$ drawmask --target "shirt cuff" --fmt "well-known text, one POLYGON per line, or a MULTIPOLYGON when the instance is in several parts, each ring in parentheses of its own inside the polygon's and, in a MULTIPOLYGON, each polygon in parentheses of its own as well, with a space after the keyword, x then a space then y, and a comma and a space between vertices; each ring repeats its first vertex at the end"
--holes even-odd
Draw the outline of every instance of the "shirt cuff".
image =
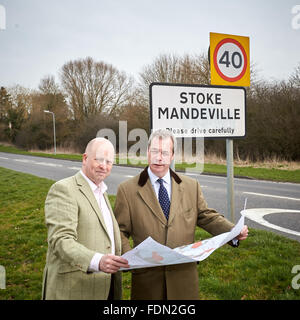
POLYGON ((96 253, 95 254, 92 259, 89 266, 88 271, 93 272, 100 272, 99 267, 99 265, 100 261, 104 254, 96 253))
POLYGON ((239 245, 239 240, 235 238, 236 239, 233 239, 231 240, 232 244, 234 247, 238 247, 239 245))

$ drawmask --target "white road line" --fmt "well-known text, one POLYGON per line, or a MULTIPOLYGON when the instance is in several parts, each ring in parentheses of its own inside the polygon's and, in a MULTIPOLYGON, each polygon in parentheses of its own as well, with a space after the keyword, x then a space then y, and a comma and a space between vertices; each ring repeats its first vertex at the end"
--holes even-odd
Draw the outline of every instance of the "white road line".
POLYGON ((279 226, 271 223, 267 221, 263 218, 265 215, 276 213, 283 213, 281 214, 288 213, 300 213, 300 211, 298 210, 282 209, 262 208, 257 208, 253 209, 249 209, 243 210, 240 213, 249 219, 260 224, 269 228, 278 230, 287 233, 292 234, 298 236, 300 236, 300 232, 299 232, 285 228, 279 226))
POLYGON ((19 159, 12 159, 17 162, 28 163, 36 164, 45 166, 56 167, 63 167, 63 165, 61 164, 57 164, 46 162, 39 162, 32 160, 26 159, 22 159, 23 158, 19 159))
POLYGON ((245 194, 260 196, 266 197, 270 197, 282 199, 297 201, 300 201, 300 199, 299 198, 295 198, 282 196, 275 195, 265 194, 260 193, 248 192, 242 192, 245 194))
POLYGON ((124 177, 130 178, 134 177, 134 175, 124 175, 124 177))
POLYGON ((25 163, 30 163, 28 162, 34 163, 34 161, 33 160, 23 159, 12 159, 15 161, 25 163))
POLYGON ((79 170, 82 168, 80 167, 67 167, 68 169, 73 170, 79 170))
POLYGON ((35 162, 35 164, 44 165, 44 166, 59 167, 63 167, 63 165, 59 164, 50 163, 46 162, 35 162))
POLYGON ((9 160, 9 158, 4 157, 0 157, 0 159, 9 160))

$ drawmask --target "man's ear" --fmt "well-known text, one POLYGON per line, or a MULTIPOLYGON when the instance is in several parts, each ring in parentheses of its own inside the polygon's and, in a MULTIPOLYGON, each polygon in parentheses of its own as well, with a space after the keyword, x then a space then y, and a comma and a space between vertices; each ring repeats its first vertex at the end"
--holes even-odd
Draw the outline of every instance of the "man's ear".
POLYGON ((85 164, 88 156, 87 157, 87 153, 84 153, 82 156, 82 160, 83 166, 85 164))

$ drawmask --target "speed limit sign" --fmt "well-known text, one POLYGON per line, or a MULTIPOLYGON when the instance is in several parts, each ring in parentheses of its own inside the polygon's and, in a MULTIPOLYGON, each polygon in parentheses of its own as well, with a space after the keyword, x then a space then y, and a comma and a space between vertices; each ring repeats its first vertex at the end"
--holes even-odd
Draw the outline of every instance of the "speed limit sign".
POLYGON ((230 35, 214 33, 210 33, 210 54, 211 76, 211 85, 249 86, 250 84, 249 41, 249 37, 246 37, 230 35))

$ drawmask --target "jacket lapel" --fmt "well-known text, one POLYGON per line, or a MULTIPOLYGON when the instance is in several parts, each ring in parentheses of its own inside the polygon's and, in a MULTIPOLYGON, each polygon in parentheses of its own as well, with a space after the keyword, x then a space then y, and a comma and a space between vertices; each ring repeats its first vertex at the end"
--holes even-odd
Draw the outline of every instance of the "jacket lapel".
POLYGON ((80 191, 82 192, 89 202, 91 206, 96 214, 103 228, 107 234, 108 238, 109 237, 105 224, 103 216, 95 197, 90 187, 87 182, 83 177, 79 171, 75 176, 76 181, 80 191))
POLYGON ((166 225, 170 225, 179 209, 181 207, 183 191, 183 187, 181 185, 182 181, 178 175, 170 169, 171 180, 172 186, 172 195, 170 200, 171 202, 170 212, 168 221, 167 221, 156 196, 152 186, 148 174, 148 170, 147 172, 148 166, 142 172, 139 179, 138 184, 140 187, 138 192, 146 204, 151 210, 154 214, 162 223, 166 225))
POLYGON ((138 192, 145 203, 151 210, 156 217, 164 224, 167 225, 167 221, 162 210, 154 191, 149 178, 144 186, 139 188, 138 192))
POLYGON ((171 198, 171 203, 170 210, 169 214, 168 225, 172 225, 171 224, 176 214, 181 211, 182 200, 183 196, 183 190, 184 190, 181 184, 178 184, 171 174, 172 187, 171 192, 172 193, 171 198))

